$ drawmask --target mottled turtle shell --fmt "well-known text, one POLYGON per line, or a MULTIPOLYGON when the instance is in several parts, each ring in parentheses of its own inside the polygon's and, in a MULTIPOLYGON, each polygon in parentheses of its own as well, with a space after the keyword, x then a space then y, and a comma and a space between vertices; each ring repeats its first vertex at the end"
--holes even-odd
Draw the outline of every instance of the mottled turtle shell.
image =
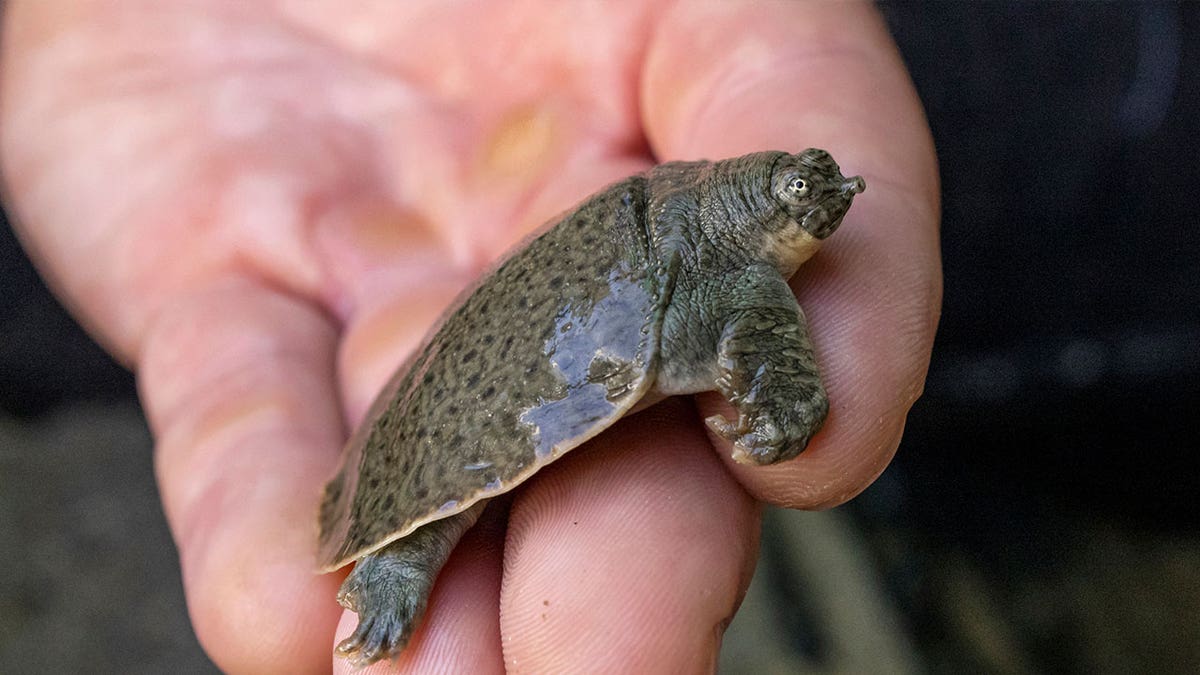
POLYGON ((658 258, 646 218, 646 179, 638 175, 615 184, 592 197, 511 256, 456 302, 408 363, 399 370, 374 403, 368 417, 346 446, 339 472, 327 485, 320 510, 320 563, 325 571, 336 569, 399 539, 426 523, 461 512, 478 501, 511 490, 541 468, 610 426, 641 399, 652 384, 660 329, 669 294, 670 264, 658 258))

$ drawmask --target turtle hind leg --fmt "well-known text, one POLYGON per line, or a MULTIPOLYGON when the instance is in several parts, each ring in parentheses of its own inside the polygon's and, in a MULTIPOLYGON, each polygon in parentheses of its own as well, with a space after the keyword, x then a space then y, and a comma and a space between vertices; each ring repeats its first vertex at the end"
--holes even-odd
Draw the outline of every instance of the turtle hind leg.
POLYGON ((483 507, 481 503, 461 513, 424 525, 412 533, 361 559, 341 586, 337 598, 339 604, 358 614, 358 625, 352 634, 338 644, 335 652, 357 668, 385 659, 395 658, 405 646, 423 615, 436 578, 461 536, 475 523, 483 507))

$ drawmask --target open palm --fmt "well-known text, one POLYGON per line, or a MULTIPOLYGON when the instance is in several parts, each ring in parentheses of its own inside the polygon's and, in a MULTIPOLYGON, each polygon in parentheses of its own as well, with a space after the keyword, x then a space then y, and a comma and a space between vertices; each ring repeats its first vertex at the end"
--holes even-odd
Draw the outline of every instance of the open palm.
POLYGON ((940 299, 937 178, 928 130, 900 60, 873 8, 861 3, 714 4, 319 2, 11 2, 6 10, 0 118, 6 184, 25 243, 51 282, 95 335, 137 371, 142 398, 157 440, 156 467, 167 515, 179 546, 190 612, 200 640, 218 665, 231 672, 327 672, 333 645, 354 626, 334 602, 339 575, 314 576, 315 508, 349 427, 456 292, 521 236, 606 183, 664 160, 726 157, 755 150, 823 147, 869 184, 839 232, 793 282, 810 320, 833 406, 826 427, 799 459, 763 469, 736 465, 698 421, 725 405, 714 395, 668 402, 625 421, 532 480, 503 509, 493 507, 460 545, 439 579, 425 624, 394 667, 421 672, 684 672, 708 668, 754 566, 760 501, 809 508, 838 504, 860 491, 885 467, 897 445, 906 412, 921 390, 940 299))

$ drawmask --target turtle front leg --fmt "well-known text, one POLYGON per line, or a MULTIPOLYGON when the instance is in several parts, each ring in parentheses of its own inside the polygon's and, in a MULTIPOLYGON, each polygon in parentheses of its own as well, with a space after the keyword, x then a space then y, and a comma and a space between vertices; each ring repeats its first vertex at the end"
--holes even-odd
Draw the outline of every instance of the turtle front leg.
POLYGON ((791 459, 798 455, 821 426, 828 412, 828 401, 819 373, 803 313, 787 285, 778 275, 767 274, 742 277, 755 280, 754 286, 737 288, 737 305, 723 331, 718 345, 716 389, 738 410, 738 420, 732 423, 718 415, 707 418, 706 423, 715 432, 733 443, 732 457, 740 463, 763 465, 791 459))
POLYGON ((475 523, 485 503, 479 503, 464 512, 426 524, 407 536, 359 560, 340 588, 337 598, 338 604, 358 614, 358 624, 354 632, 336 647, 336 653, 350 661, 357 669, 380 660, 397 656, 407 643, 424 612, 436 578, 460 538, 475 523))

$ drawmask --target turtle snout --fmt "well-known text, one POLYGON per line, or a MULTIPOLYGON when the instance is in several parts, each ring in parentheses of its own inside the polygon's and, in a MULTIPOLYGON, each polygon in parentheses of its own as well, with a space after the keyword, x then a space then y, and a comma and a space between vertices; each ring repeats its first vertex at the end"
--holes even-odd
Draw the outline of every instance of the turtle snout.
POLYGON ((839 191, 842 196, 851 197, 856 194, 862 193, 866 188, 866 184, 864 180, 861 176, 855 176, 844 181, 841 186, 839 191))

